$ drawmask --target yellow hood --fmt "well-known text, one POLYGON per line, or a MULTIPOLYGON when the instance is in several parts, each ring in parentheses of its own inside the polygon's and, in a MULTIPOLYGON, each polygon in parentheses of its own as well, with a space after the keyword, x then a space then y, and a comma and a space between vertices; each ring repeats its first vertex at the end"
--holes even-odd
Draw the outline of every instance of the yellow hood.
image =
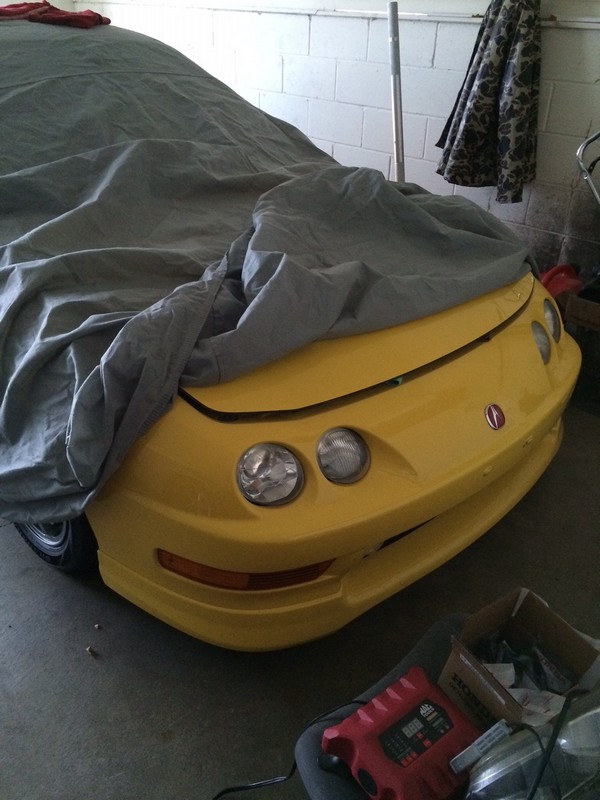
POLYGON ((185 387, 183 393, 212 411, 223 413, 253 413, 296 410, 337 399, 401 376, 432 363, 477 340, 508 320, 525 305, 532 293, 535 278, 529 273, 515 283, 445 311, 392 328, 344 338, 318 341, 229 382, 208 387, 185 387))

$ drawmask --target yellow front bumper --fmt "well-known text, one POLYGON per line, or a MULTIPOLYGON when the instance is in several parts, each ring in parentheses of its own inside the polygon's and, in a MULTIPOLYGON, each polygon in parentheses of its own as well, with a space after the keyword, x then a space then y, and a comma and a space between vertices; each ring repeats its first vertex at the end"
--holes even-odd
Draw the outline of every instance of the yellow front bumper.
POLYGON ((441 565, 475 541, 509 511, 538 479, 557 450, 562 436, 562 425, 560 421, 517 466, 473 496, 381 550, 361 557, 347 573, 341 575, 327 574, 315 582, 286 589, 258 593, 230 592, 196 584, 170 574, 164 583, 158 583, 100 551, 100 567, 104 581, 119 593, 166 623, 205 641, 236 650, 258 651, 284 648, 332 633, 366 611, 441 565))

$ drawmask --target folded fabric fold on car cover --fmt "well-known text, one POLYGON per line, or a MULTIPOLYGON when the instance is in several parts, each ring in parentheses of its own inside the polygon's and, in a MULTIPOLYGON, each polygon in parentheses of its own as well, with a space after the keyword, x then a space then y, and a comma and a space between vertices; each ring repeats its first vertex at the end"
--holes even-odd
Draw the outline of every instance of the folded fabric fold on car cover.
POLYGON ((0 170, 0 516, 15 521, 55 521, 79 514, 121 463, 132 443, 169 407, 180 383, 203 385, 228 380, 317 339, 349 335, 394 325, 447 308, 512 282, 528 271, 525 249, 499 221, 462 198, 439 198, 413 186, 388 183, 378 171, 341 167, 291 127, 258 111, 188 60, 158 42, 110 26, 87 31, 84 46, 76 31, 16 22, 0 29, 0 138, 5 144, 0 170), (48 102, 49 83, 56 89, 48 102))

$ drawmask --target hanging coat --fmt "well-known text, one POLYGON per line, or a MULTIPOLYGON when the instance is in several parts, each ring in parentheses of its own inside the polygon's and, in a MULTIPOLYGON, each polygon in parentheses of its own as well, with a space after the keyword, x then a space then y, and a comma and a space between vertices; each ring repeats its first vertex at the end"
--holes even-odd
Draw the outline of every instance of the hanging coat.
POLYGON ((464 82, 437 146, 444 150, 437 171, 450 183, 471 187, 496 186, 498 202, 518 202, 522 200, 522 187, 535 177, 539 78, 541 54, 539 0, 492 0, 483 18, 464 82))

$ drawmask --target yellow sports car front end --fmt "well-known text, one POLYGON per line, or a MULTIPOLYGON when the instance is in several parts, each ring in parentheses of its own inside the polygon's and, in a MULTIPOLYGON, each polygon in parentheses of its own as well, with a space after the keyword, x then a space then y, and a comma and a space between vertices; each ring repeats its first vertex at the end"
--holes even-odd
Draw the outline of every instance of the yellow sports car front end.
POLYGON ((514 284, 435 315, 393 328, 348 338, 319 341, 227 384, 182 390, 171 411, 132 447, 125 462, 85 512, 98 542, 100 570, 105 583, 158 618, 204 641, 239 650, 264 650, 289 646, 329 634, 448 560, 478 538, 514 506, 540 476, 560 446, 562 416, 581 366, 578 347, 564 331, 554 302, 531 274, 514 284))
POLYGON ((259 650, 285 647, 326 635, 442 564, 479 537, 517 502, 546 467, 561 442, 561 416, 578 376, 580 351, 564 332, 555 302, 529 270, 527 249, 498 219, 462 196, 437 196, 414 184, 388 181, 378 169, 342 166, 293 126, 261 111, 185 56, 156 40, 110 25, 87 31, 15 21, 1 29, 0 63, 10 65, 11 83, 0 94, 3 204, 0 232, 0 515, 14 524, 36 555, 67 573, 98 566, 105 583, 147 611, 202 640, 234 649, 259 650))

